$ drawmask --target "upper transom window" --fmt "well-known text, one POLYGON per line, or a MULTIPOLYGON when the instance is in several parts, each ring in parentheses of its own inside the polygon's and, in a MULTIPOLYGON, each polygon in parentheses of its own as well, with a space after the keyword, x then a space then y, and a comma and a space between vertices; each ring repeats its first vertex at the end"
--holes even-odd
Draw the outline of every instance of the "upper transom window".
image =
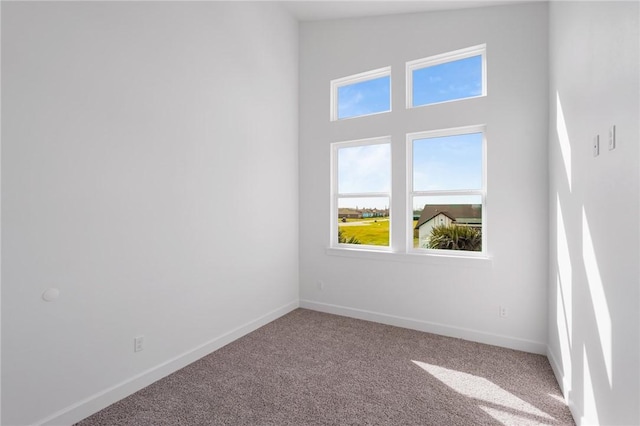
POLYGON ((391 111, 391 71, 390 67, 387 67, 370 71, 334 80, 331 81, 331 121, 363 116, 391 111))
POLYGON ((486 96, 486 63, 485 58, 486 46, 484 44, 468 48, 407 62, 406 67, 407 89, 407 108, 477 97, 486 96))

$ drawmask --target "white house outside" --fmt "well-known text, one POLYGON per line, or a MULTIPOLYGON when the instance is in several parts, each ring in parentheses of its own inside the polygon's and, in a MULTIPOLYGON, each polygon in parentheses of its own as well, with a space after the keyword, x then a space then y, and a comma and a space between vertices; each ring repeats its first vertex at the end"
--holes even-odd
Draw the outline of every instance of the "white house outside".
POLYGON ((480 228, 482 227, 482 212, 481 205, 425 205, 423 210, 414 229, 414 233, 417 233, 418 239, 418 247, 423 247, 427 245, 432 229, 436 226, 448 226, 454 224, 465 226, 480 228))

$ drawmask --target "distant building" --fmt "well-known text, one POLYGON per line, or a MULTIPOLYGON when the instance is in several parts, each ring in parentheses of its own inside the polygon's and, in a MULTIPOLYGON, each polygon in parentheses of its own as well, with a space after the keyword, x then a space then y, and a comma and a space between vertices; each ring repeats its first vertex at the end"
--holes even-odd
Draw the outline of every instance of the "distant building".
POLYGON ((482 224, 482 212, 481 205, 476 204, 472 205, 425 205, 419 218, 414 231, 419 240, 419 248, 427 244, 432 230, 435 226, 448 226, 452 224, 481 228, 482 224))
POLYGON ((379 209, 376 208, 372 209, 364 209, 362 212, 362 217, 365 218, 371 218, 384 217, 388 216, 388 209, 379 209))
POLYGON ((355 209, 351 208, 339 208, 338 211, 338 218, 340 219, 345 218, 349 219, 358 218, 362 218, 362 211, 360 210, 355 209))
POLYGON ((390 214, 388 209, 378 209, 376 208, 372 209, 342 208, 338 208, 338 219, 354 219, 369 218, 386 217, 390 214))

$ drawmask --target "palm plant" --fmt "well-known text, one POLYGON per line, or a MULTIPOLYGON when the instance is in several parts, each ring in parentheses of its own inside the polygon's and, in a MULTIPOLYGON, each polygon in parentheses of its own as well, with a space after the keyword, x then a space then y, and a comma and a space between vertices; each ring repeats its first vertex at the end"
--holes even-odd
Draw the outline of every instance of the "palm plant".
POLYGON ((481 251, 482 243, 482 238, 481 231, 477 228, 453 224, 449 225, 441 225, 433 227, 425 248, 436 249, 460 250, 473 251, 481 251))
POLYGON ((354 236, 347 237, 344 235, 344 231, 342 229, 338 229, 338 243, 345 244, 361 244, 361 242, 354 236))

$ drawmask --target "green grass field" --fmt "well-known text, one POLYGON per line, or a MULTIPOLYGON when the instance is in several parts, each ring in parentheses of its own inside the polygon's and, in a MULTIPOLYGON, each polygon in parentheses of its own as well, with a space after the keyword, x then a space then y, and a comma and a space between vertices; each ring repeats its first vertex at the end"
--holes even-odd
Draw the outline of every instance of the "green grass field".
MULTIPOLYGON (((355 237, 359 240, 361 244, 381 246, 389 246, 389 218, 368 218, 366 219, 347 219, 346 224, 341 221, 338 221, 339 229, 342 230, 345 238, 355 237), (352 225, 348 225, 351 223, 355 223, 352 225)), ((417 237, 414 241, 414 247, 417 246, 417 237)), ((413 226, 415 227, 417 221, 414 221, 413 226)))
POLYGON ((388 218, 367 218, 365 219, 347 219, 346 223, 339 221, 339 229, 343 230, 343 235, 347 238, 354 237, 358 239, 361 244, 381 246, 389 246, 389 222, 388 218))

